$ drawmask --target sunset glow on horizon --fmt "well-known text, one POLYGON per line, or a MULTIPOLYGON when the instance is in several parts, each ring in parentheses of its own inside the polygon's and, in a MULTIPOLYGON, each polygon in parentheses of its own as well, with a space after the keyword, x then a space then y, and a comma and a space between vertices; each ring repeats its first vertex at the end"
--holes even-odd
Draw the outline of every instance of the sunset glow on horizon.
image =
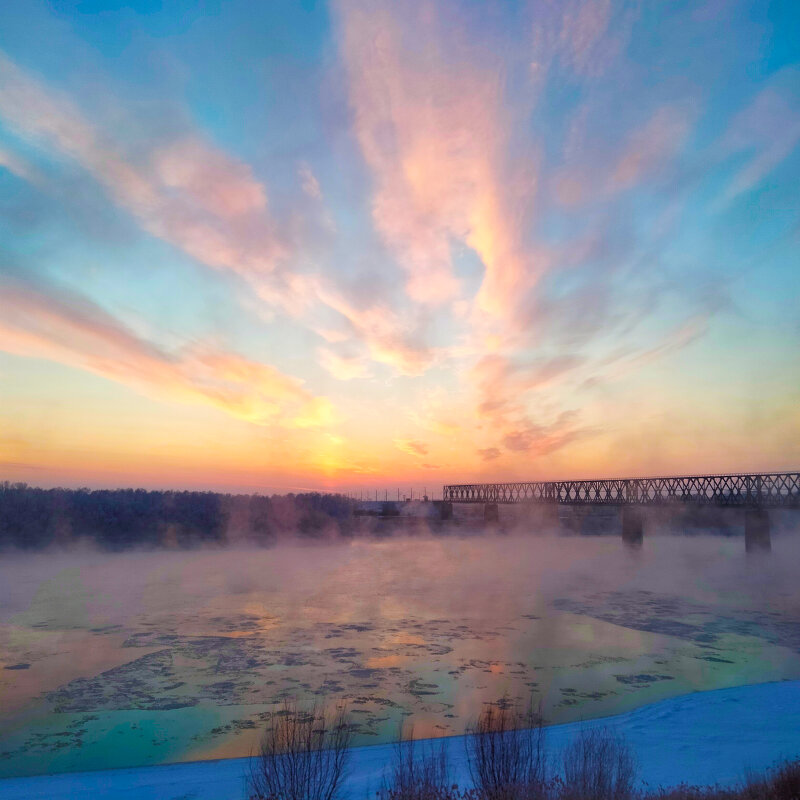
POLYGON ((294 2, 32 2, 0 6, 0 478, 44 486, 191 488, 248 492, 440 490, 442 483, 798 469, 800 461, 800 11, 797 3, 724 0, 666 4, 589 0, 471 3, 446 0, 294 2))

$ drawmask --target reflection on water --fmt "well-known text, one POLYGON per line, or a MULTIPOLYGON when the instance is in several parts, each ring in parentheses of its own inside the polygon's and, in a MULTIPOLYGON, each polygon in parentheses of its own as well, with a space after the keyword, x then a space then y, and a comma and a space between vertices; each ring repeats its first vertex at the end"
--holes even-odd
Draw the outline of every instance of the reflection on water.
POLYGON ((532 696, 549 722, 608 715, 675 694, 752 682, 800 677, 800 594, 795 573, 800 537, 776 538, 771 555, 747 560, 741 539, 651 537, 640 552, 627 551, 616 537, 477 536, 458 538, 408 538, 262 550, 5 556, 0 566, 0 776, 248 754, 271 704, 288 694, 304 701, 347 699, 362 743, 390 740, 404 721, 413 723, 416 735, 459 734, 486 700, 532 696))

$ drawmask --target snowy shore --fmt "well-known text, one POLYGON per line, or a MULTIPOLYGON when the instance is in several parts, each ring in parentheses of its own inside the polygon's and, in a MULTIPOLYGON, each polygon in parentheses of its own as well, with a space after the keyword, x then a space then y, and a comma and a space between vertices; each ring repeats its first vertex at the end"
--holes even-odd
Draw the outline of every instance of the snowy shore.
MULTIPOLYGON (((606 725, 625 736, 637 756, 642 781, 654 787, 686 782, 698 784, 730 783, 742 778, 747 770, 763 770, 781 759, 800 756, 800 681, 761 684, 692 694, 641 707, 629 713, 583 723, 588 726, 606 725)), ((0 799, 5 800, 62 800, 85 797, 102 800, 241 800, 245 797, 244 786, 247 758, 0 780, 0 799)), ((392 745, 378 745, 353 749, 345 795, 350 800, 365 800, 374 794, 392 757, 392 745)), ((581 724, 567 724, 547 728, 548 751, 556 758, 581 724)), ((454 781, 467 784, 462 737, 446 739, 454 781)))

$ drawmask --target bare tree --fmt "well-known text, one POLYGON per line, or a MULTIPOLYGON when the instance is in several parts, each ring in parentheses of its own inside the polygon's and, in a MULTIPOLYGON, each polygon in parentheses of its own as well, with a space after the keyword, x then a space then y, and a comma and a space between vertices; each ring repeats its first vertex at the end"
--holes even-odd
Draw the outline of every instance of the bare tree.
POLYGON ((562 787, 562 797, 566 800, 629 800, 634 796, 637 769, 634 757, 626 741, 606 728, 586 728, 581 731, 564 752, 564 775, 562 787))
POLYGON ((335 800, 341 787, 349 754, 352 732, 346 708, 340 707, 332 715, 316 706, 307 711, 298 709, 295 701, 286 700, 281 709, 270 714, 261 742, 258 756, 252 760, 249 782, 249 795, 252 800, 335 800))
POLYGON ((505 697, 500 703, 486 705, 474 726, 468 728, 465 743, 470 774, 476 791, 485 800, 534 800, 548 796, 547 771, 544 730, 540 714, 534 712, 530 704, 525 712, 518 711, 505 697))
POLYGON ((395 746, 394 759, 391 771, 379 796, 380 800, 449 800, 458 796, 455 788, 448 779, 448 766, 444 742, 436 743, 432 741, 421 743, 414 740, 412 728, 407 734, 401 734, 395 746))

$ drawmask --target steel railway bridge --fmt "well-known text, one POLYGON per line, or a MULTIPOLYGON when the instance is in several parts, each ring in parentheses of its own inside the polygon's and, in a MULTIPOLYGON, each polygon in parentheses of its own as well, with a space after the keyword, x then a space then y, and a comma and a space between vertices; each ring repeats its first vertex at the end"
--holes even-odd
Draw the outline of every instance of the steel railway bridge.
POLYGON ((644 529, 643 507, 676 504, 712 505, 720 507, 738 507, 744 509, 746 550, 770 549, 769 508, 800 508, 800 472, 774 472, 768 473, 561 481, 495 483, 448 485, 443 487, 444 504, 461 503, 484 503, 484 518, 488 523, 499 519, 498 505, 526 503, 545 505, 554 510, 560 505, 599 505, 620 507, 622 512, 622 535, 624 540, 633 544, 641 543, 644 529))

